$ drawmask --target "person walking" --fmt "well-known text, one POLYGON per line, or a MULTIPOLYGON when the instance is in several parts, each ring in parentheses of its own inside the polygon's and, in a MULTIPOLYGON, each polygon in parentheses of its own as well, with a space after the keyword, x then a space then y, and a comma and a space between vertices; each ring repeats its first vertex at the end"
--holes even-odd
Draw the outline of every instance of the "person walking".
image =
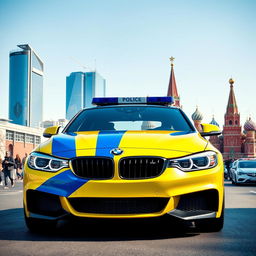
POLYGON ((13 178, 11 174, 14 169, 15 165, 15 163, 13 157, 11 157, 10 152, 6 152, 6 155, 2 163, 3 170, 4 174, 5 189, 9 189, 8 188, 7 178, 9 178, 11 182, 11 186, 14 187, 14 182, 13 178))
POLYGON ((3 185, 2 174, 3 169, 2 166, 2 158, 0 158, 0 185, 3 185))
POLYGON ((14 158, 16 170, 16 176, 18 179, 22 179, 22 175, 20 174, 19 170, 22 170, 22 162, 20 157, 17 153, 16 156, 15 160, 14 158))
POLYGON ((26 160, 28 155, 27 154, 26 152, 25 155, 22 159, 22 173, 21 174, 23 179, 24 173, 24 169, 26 160))

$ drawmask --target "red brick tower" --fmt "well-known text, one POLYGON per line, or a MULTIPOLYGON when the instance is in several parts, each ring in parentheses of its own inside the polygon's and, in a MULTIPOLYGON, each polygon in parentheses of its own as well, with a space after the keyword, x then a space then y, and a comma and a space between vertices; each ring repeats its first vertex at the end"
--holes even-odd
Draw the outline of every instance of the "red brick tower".
POLYGON ((251 118, 248 119, 244 125, 244 128, 246 132, 246 137, 244 145, 245 151, 245 156, 248 157, 255 157, 256 155, 256 141, 255 137, 256 125, 251 119, 251 118))
POLYGON ((171 70, 169 84, 168 89, 167 96, 172 96, 174 100, 173 106, 180 107, 180 98, 178 94, 176 83, 174 72, 173 65, 174 67, 173 62, 175 58, 173 57, 170 58, 171 64, 171 70))
POLYGON ((242 157, 241 147, 242 143, 242 138, 240 122, 240 113, 239 115, 233 86, 234 82, 232 78, 229 80, 230 86, 230 91, 226 112, 224 118, 225 123, 223 129, 223 135, 224 139, 223 144, 223 154, 224 160, 235 159, 242 157))

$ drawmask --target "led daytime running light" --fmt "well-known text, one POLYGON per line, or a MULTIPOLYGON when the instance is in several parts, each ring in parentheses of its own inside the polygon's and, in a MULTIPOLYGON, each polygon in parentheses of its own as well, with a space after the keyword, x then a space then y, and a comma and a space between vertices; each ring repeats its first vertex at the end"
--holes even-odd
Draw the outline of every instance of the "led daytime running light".
POLYGON ((60 159, 37 153, 32 153, 29 157, 28 162, 28 166, 33 169, 46 171, 55 172, 61 170, 61 169, 69 167, 68 160, 60 159), (38 166, 37 160, 41 160, 39 159, 43 160, 47 160, 46 161, 45 165, 41 166, 38 166), (55 164, 55 165, 59 163, 59 167, 58 168, 54 168, 53 165, 53 161, 55 164))
POLYGON ((174 167, 179 169, 183 171, 193 171, 202 170, 214 167, 216 166, 218 162, 216 153, 212 151, 208 151, 206 152, 205 152, 189 156, 177 159, 170 159, 169 162, 169 167, 174 167))

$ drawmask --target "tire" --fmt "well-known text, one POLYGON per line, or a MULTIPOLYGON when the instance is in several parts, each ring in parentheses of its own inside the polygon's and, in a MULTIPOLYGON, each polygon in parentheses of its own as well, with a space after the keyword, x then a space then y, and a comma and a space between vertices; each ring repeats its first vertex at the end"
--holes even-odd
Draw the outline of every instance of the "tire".
POLYGON ((198 220, 196 223, 196 227, 199 228, 200 231, 207 232, 217 232, 221 231, 224 225, 224 204, 223 202, 222 210, 220 218, 213 218, 198 220))
POLYGON ((54 230, 56 229, 57 221, 53 220, 47 220, 34 218, 30 218, 26 216, 25 211, 24 213, 24 217, 27 228, 32 232, 45 232, 50 230, 54 230))
POLYGON ((240 185, 237 181, 237 179, 235 175, 234 185, 239 186, 240 185))
POLYGON ((233 185, 237 185, 236 179, 235 175, 234 178, 232 176, 232 183, 233 185))

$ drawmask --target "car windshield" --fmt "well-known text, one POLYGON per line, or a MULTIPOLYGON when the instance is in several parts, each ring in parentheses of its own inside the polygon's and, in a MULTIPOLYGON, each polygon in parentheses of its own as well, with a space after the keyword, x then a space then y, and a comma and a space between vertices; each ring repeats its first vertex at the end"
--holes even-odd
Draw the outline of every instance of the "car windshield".
POLYGON ((239 165, 240 168, 256 168, 256 161, 243 161, 245 162, 240 162, 239 165))
POLYGON ((189 123, 183 115, 179 109, 171 108, 167 107, 143 106, 117 106, 113 107, 101 107, 89 109, 83 111, 70 123, 65 131, 67 133, 77 132, 82 131, 91 131, 106 130, 113 131, 136 130, 160 130, 183 131, 189 132, 194 131, 193 127, 189 123))

